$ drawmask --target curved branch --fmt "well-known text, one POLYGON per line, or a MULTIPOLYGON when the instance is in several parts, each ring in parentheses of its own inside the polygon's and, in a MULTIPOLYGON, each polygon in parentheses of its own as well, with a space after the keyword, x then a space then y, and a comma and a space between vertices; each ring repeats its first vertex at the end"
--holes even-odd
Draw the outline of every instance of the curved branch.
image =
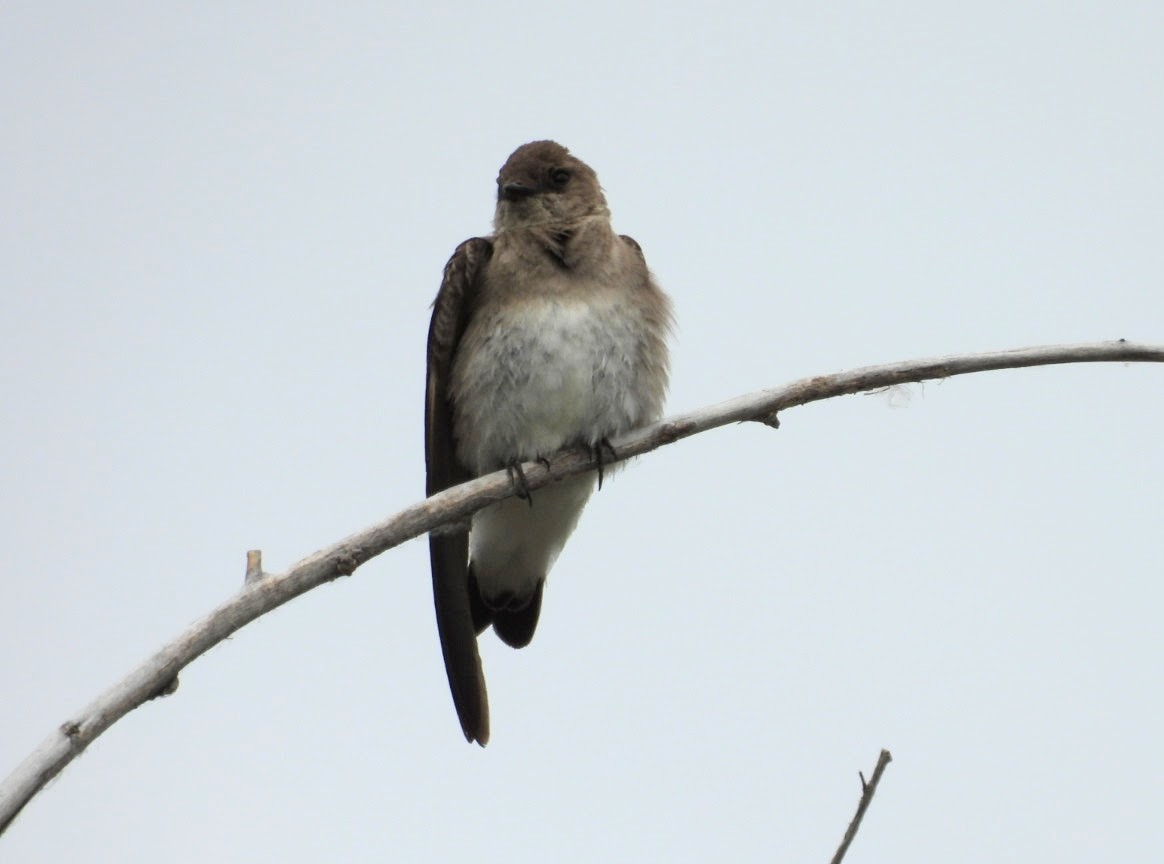
MULTIPOLYGON (((24 806, 56 775, 102 733, 129 712, 152 699, 175 691, 179 670, 251 621, 304 593, 338 577, 348 575, 365 562, 406 541, 448 524, 459 522, 490 503, 512 496, 514 492, 506 471, 499 471, 439 493, 313 554, 279 574, 259 574, 257 566, 249 567, 247 581, 241 591, 201 618, 95 700, 64 722, 0 784, 0 834, 6 829, 24 806)), ((750 420, 776 425, 776 413, 798 405, 894 385, 990 370, 1085 362, 1164 362, 1164 347, 1119 342, 1044 347, 894 363, 804 379, 779 388, 760 391, 668 419, 627 434, 612 442, 619 461, 637 456, 695 434, 732 423, 750 420)), ((583 449, 557 453, 548 464, 530 463, 522 466, 529 489, 536 489, 563 478, 597 468, 597 462, 583 449)))

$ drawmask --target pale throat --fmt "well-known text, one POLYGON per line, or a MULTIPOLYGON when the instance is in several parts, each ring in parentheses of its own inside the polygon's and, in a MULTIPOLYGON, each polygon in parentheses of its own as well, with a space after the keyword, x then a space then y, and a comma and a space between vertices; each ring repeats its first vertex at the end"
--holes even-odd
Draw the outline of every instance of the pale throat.
POLYGON ((538 198, 516 205, 511 202, 499 201, 495 213, 493 224, 496 233, 538 227, 553 226, 565 229, 575 229, 594 222, 608 223, 610 219, 610 212, 603 201, 597 209, 577 215, 561 213, 546 205, 545 199, 538 198))

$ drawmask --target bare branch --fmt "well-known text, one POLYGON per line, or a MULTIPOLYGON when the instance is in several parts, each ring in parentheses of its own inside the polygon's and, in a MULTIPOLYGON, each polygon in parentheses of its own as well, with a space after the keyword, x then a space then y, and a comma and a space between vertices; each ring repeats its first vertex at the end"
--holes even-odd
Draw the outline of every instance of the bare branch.
POLYGON ((892 756, 888 750, 882 749, 871 780, 866 782, 864 776, 859 772, 862 785, 862 794, 855 814, 848 827, 840 845, 831 861, 831 864, 841 864, 859 828, 864 815, 871 802, 884 771, 892 760, 892 756))
MULTIPOLYGON (((408 540, 465 518, 488 504, 511 496, 515 489, 504 469, 439 493, 311 555, 282 573, 264 574, 257 555, 248 562, 248 578, 242 590, 196 622, 108 690, 64 722, 0 784, 0 834, 37 792, 112 724, 147 701, 174 692, 179 670, 251 621, 302 594, 340 576, 350 575, 363 563, 408 540)), ((894 363, 804 379, 780 388, 761 391, 664 420, 611 441, 618 458, 603 459, 607 464, 637 456, 695 434, 732 423, 751 420, 775 426, 779 412, 798 405, 899 384, 990 370, 1082 362, 1164 362, 1164 347, 1118 342, 1045 347, 894 363)), ((557 453, 549 463, 535 462, 521 466, 529 489, 535 490, 563 478, 599 467, 597 459, 585 448, 557 453)))

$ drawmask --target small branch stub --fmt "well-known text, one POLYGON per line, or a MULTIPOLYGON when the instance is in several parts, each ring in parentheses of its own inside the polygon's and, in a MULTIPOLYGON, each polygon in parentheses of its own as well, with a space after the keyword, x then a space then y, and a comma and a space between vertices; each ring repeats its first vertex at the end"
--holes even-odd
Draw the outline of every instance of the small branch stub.
POLYGON ((167 681, 150 695, 148 698, 152 700, 172 695, 173 693, 177 692, 179 685, 179 679, 177 675, 167 681))
POLYGON ((245 584, 249 585, 262 579, 264 575, 262 568, 262 554, 261 550, 249 550, 246 554, 246 561, 245 584))
POLYGON ((364 550, 357 545, 340 553, 337 557, 335 563, 337 576, 351 576, 360 565, 362 561, 364 550))

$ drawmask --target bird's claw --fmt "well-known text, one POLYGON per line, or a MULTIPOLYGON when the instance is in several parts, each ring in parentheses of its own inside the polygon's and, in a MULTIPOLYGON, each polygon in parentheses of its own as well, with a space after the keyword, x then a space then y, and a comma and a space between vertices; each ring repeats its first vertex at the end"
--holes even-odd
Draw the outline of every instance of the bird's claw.
POLYGON ((608 438, 603 437, 594 445, 589 447, 591 457, 597 461, 598 489, 602 489, 604 474, 604 467, 606 463, 605 454, 608 453, 612 461, 618 459, 618 454, 608 438))
POLYGON ((526 500, 532 509, 533 504, 532 499, 532 494, 522 468, 520 460, 515 460, 507 465, 507 470, 510 480, 514 487, 516 496, 520 499, 526 500))

